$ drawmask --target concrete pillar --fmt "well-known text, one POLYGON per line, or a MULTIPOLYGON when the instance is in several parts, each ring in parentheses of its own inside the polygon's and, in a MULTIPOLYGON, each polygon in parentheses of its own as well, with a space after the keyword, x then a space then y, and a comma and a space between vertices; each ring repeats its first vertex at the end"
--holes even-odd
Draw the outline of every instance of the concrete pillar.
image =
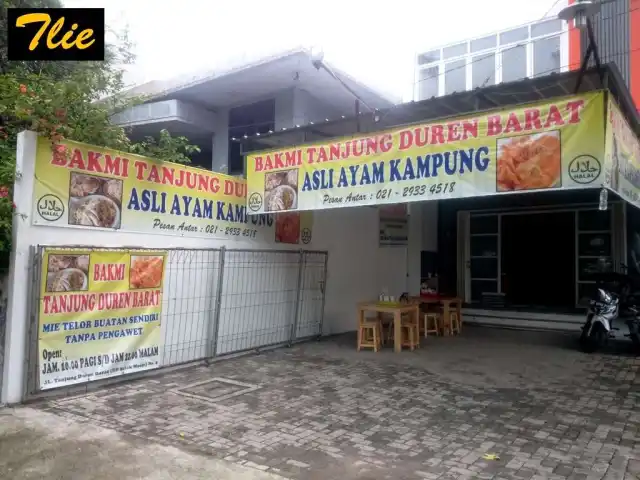
POLYGON ((32 132, 21 132, 18 138, 16 168, 17 173, 14 188, 14 202, 16 206, 16 215, 14 215, 12 236, 13 248, 10 264, 8 303, 5 331, 5 350, 2 388, 0 403, 9 404, 19 403, 23 400, 27 347, 27 340, 29 316, 29 293, 31 284, 30 273, 30 244, 35 242, 27 238, 28 223, 31 219, 33 195, 36 146, 36 134, 32 132))
POLYGON ((409 231, 408 235, 407 258, 407 287, 409 294, 416 295, 420 294, 421 266, 421 255, 423 240, 423 217, 422 208, 427 202, 420 203, 416 202, 407 205, 409 214, 408 223, 409 231))
POLYGON ((216 111, 216 119, 213 126, 214 133, 212 139, 212 171, 220 173, 228 173, 229 161, 229 113, 228 109, 216 111))

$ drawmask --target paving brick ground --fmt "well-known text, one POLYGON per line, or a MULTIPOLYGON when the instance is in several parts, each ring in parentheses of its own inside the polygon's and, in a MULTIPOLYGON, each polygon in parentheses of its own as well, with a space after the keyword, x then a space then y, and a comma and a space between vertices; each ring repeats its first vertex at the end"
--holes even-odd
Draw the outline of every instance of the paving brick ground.
POLYGON ((298 479, 558 479, 640 479, 640 359, 620 353, 586 355, 575 351, 575 336, 467 328, 462 337, 431 339, 417 352, 355 352, 355 339, 350 335, 184 370, 75 397, 47 401, 39 407, 61 415, 161 442, 203 451, 228 460, 298 479), (494 460, 484 458, 485 453, 497 456, 494 460))

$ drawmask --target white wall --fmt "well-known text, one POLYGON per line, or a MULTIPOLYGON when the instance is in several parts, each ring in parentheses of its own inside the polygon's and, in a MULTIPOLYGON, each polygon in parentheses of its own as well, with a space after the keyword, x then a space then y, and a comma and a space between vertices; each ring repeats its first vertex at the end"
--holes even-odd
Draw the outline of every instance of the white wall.
POLYGON ((379 247, 379 214, 377 208, 365 207, 331 209, 315 213, 314 220, 314 248, 329 251, 328 277, 323 330, 323 334, 334 334, 355 330, 357 323, 356 306, 358 302, 376 299, 383 288, 387 288, 392 295, 399 295, 408 289, 410 294, 418 294, 420 281, 419 274, 420 263, 421 223, 419 216, 415 219, 411 215, 409 222, 409 248, 379 247), (409 268, 409 277, 407 277, 407 264, 409 268))
MULTIPOLYGON (((294 115, 297 124, 303 125, 312 122, 319 122, 327 119, 332 120, 339 118, 339 113, 336 109, 329 105, 324 103, 305 90, 299 89, 294 89, 294 115)), ((354 104, 354 114, 355 112, 355 102, 354 104)))
POLYGON ((295 87, 279 92, 275 97, 275 125, 276 131, 286 128, 291 128, 297 125, 305 125, 311 122, 318 122, 327 119, 334 120, 339 117, 339 113, 336 109, 320 100, 307 91, 295 87))
POLYGON ((284 90, 276 94, 275 99, 275 130, 278 131, 284 128, 291 128, 296 124, 300 124, 301 119, 295 117, 294 98, 295 96, 293 87, 290 89, 284 90))

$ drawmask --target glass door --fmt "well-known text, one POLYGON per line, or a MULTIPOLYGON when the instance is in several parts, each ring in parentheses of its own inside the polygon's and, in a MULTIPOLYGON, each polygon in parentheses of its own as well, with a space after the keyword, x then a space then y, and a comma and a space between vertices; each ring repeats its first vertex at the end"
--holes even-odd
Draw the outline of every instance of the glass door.
POLYGON ((614 272, 614 257, 612 231, 612 219, 611 208, 605 211, 595 210, 577 210, 576 217, 576 306, 585 307, 594 293, 597 273, 614 272))
POLYGON ((471 214, 469 228, 470 236, 469 257, 470 291, 471 303, 477 303, 482 302, 484 293, 496 294, 500 292, 500 253, 500 223, 498 214, 471 214))

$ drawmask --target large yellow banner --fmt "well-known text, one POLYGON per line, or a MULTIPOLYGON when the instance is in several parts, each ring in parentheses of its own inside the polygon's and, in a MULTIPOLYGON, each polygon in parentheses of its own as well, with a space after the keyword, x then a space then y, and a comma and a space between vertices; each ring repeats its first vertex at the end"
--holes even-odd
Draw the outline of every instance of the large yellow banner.
POLYGON ((246 212, 246 180, 173 163, 164 162, 89 145, 72 142, 53 145, 45 138, 38 138, 36 157, 33 208, 33 224, 38 225, 162 234, 195 237, 252 240, 263 242, 296 244, 310 243, 312 234, 312 218, 310 213, 284 215, 279 218, 271 215, 248 216, 246 212))
POLYGON ((607 110, 605 153, 605 185, 627 201, 640 208, 640 142, 623 115, 613 98, 609 95, 607 110))
POLYGON ((330 143, 298 146, 283 150, 255 153, 247 157, 247 206, 250 214, 303 210, 317 210, 349 206, 403 203, 426 200, 469 197, 529 191, 594 187, 602 184, 601 168, 604 144, 604 92, 596 92, 466 118, 452 119, 420 125, 412 125, 352 138, 341 138, 330 143))
POLYGON ((92 381, 133 372, 157 368, 160 362, 161 340, 161 310, 166 251, 126 250, 120 251, 95 249, 91 250, 52 248, 46 248, 43 255, 39 317, 38 351, 41 390, 92 381))

